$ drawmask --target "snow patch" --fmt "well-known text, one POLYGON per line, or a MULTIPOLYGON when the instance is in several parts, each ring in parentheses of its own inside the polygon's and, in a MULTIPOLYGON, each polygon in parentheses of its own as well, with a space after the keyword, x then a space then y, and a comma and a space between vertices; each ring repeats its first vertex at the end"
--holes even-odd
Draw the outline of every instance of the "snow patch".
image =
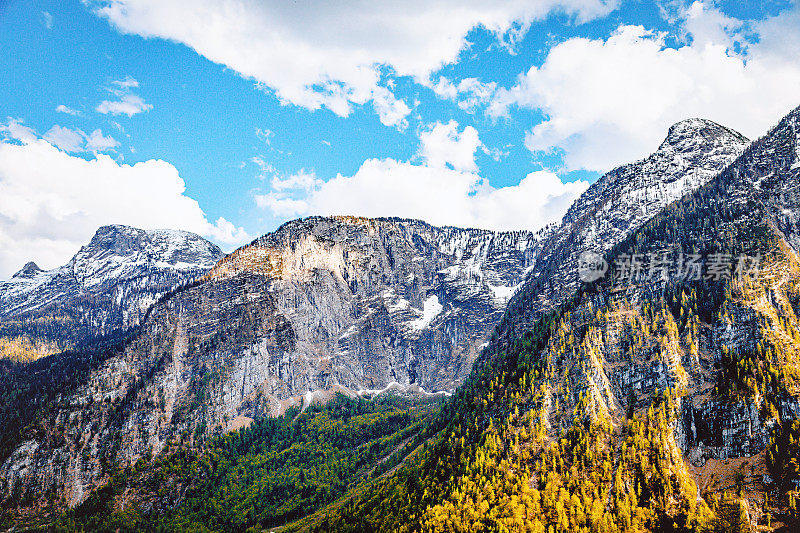
POLYGON ((411 327, 417 330, 421 330, 425 328, 442 312, 443 308, 437 295, 432 295, 425 300, 421 318, 419 318, 410 322, 411 327))
POLYGON ((495 299, 500 300, 509 300, 516 291, 519 285, 510 286, 502 285, 497 286, 489 284, 488 285, 492 292, 495 299))
POLYGON ((439 396, 437 395, 451 396, 452 392, 443 390, 432 392, 425 391, 423 388, 416 384, 403 385, 396 381, 392 381, 383 388, 381 389, 360 389, 355 391, 357 395, 361 396, 365 395, 376 396, 388 391, 409 392, 419 394, 423 396, 439 396))
POLYGON ((405 388, 397 381, 392 381, 385 387, 381 389, 359 389, 355 392, 360 396, 365 395, 378 395, 391 389, 402 390, 405 388))

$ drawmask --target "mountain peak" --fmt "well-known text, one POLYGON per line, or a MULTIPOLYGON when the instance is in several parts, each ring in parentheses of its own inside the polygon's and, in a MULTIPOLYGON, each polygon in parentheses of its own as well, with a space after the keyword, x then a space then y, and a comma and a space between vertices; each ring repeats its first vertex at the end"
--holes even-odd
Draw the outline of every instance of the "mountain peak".
POLYGON ((724 143, 744 144, 750 142, 745 136, 738 132, 707 119, 695 118, 689 118, 675 123, 669 128, 667 136, 659 147, 659 153, 671 149, 679 151, 695 151, 698 147, 711 144, 724 143))
POLYGON ((95 237, 112 234, 131 233, 135 233, 144 231, 144 230, 121 224, 109 224, 98 227, 93 237, 95 237))
POLYGON ((35 276, 39 273, 44 271, 34 262, 32 261, 25 264, 22 269, 21 269, 12 276, 12 278, 22 278, 27 279, 31 278, 35 276))
POLYGON ((100 226, 96 231, 89 244, 81 249, 79 256, 93 256, 99 253, 113 252, 118 254, 129 255, 140 253, 154 254, 168 261, 179 260, 185 260, 184 256, 204 256, 212 264, 224 254, 218 247, 197 234, 183 230, 161 229, 147 230, 119 224, 100 226))
POLYGON ((89 246, 104 248, 118 248, 121 246, 129 247, 134 243, 130 240, 144 234, 143 230, 123 225, 114 224, 101 226, 97 229, 90 242, 89 246))

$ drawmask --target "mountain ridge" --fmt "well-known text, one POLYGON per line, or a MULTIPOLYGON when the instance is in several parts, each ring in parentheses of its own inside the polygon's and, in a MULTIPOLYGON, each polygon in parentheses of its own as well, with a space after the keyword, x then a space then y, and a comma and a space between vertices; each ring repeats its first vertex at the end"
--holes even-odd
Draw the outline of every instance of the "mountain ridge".
POLYGON ((596 181, 570 207, 561 222, 542 244, 545 253, 539 256, 531 274, 509 303, 509 309, 526 319, 517 322, 523 329, 535 322, 541 313, 553 308, 570 296, 580 284, 577 273, 579 255, 584 252, 604 253, 672 202, 697 189, 725 168, 746 149, 750 142, 739 133, 706 119, 686 119, 671 126, 665 139, 654 153, 639 161, 617 167, 596 181))
POLYGON ((122 225, 109 225, 98 228, 91 240, 64 265, 45 272, 30 261, 8 281, 0 281, 0 334, 8 338, 49 346, 51 352, 73 348, 94 338, 110 335, 135 327, 145 315, 149 306, 166 293, 206 273, 224 255, 217 246, 193 233, 177 230, 144 230, 122 225))

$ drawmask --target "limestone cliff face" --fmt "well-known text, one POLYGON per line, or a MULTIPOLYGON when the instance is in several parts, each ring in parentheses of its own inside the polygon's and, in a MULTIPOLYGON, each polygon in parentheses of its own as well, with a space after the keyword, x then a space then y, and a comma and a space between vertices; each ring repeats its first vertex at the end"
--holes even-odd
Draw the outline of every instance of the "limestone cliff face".
POLYGON ((129 464, 150 451, 157 454, 168 440, 184 433, 196 440, 216 430, 225 430, 255 417, 282 412, 288 405, 306 403, 340 390, 352 394, 374 393, 388 387, 424 392, 452 391, 468 371, 537 253, 538 236, 528 232, 506 233, 432 226, 415 220, 314 217, 289 223, 221 260, 205 277, 152 307, 134 339, 89 375, 79 389, 67 395, 43 426, 50 428, 21 445, 2 465, 2 489, 50 487, 71 505, 81 502, 104 478, 103 463, 129 464))
POLYGON ((219 283, 229 283, 244 275, 261 275, 269 280, 269 289, 279 313, 292 323, 296 353, 304 354, 291 362, 303 365, 304 371, 293 374, 298 381, 288 389, 296 393, 340 384, 353 389, 380 389, 395 381, 403 385, 415 384, 428 391, 452 390, 471 367, 473 359, 536 255, 538 237, 528 232, 506 233, 433 227, 418 221, 389 219, 315 218, 292 222, 228 256, 210 272, 209 277, 219 283))

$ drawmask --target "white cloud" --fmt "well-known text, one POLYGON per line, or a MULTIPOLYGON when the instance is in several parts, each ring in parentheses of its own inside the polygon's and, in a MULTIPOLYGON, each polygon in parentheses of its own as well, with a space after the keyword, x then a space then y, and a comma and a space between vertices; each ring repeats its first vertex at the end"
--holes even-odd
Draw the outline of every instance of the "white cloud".
POLYGON ((288 197, 284 197, 276 194, 268 194, 264 195, 256 195, 255 198, 256 203, 259 207, 268 209, 274 216, 282 218, 293 218, 300 215, 309 214, 309 204, 305 200, 288 197))
POLYGON ((53 27, 53 18, 52 14, 46 11, 42 11, 43 20, 46 28, 48 29, 52 29, 53 27))
POLYGON ((449 167, 459 171, 476 172, 475 153, 478 148, 482 146, 476 129, 471 126, 466 126, 462 132, 458 133, 458 125, 455 121, 451 121, 447 124, 437 123, 431 128, 420 133, 420 147, 419 154, 425 161, 427 165, 434 167, 449 167))
POLYGON ((111 83, 123 90, 127 91, 131 89, 131 88, 135 88, 139 87, 139 82, 135 79, 129 75, 124 78, 125 79, 120 80, 116 80, 111 83))
MULTIPOLYGON (((253 238, 241 227, 238 227, 223 217, 218 217, 216 221, 212 224, 204 220, 202 221, 197 230, 189 230, 221 243, 229 245, 242 245, 253 238)), ((188 229, 188 218, 186 225, 180 227, 180 229, 188 229)), ((191 200, 196 205, 197 201, 191 200)), ((184 195, 183 198, 189 198, 184 195)))
POLYGON ((507 230, 536 230, 548 223, 559 220, 569 206, 589 185, 583 181, 563 183, 556 174, 544 171, 530 173, 515 186, 493 188, 478 174, 474 159, 475 153, 482 145, 475 130, 468 126, 459 132, 456 122, 445 124, 438 123, 421 134, 420 163, 402 162, 391 159, 368 159, 353 176, 338 175, 325 183, 309 173, 273 179, 271 193, 256 196, 256 203, 280 218, 313 214, 330 215, 392 216, 418 218, 434 224, 507 230))
POLYGON ((21 143, 28 143, 37 139, 36 133, 33 129, 22 124, 20 120, 11 119, 5 124, 0 123, 0 133, 3 133, 5 138, 12 141, 17 141, 21 143))
POLYGON ((139 96, 131 93, 131 89, 139 87, 139 82, 130 76, 126 76, 123 80, 114 80, 111 87, 107 87, 106 90, 117 97, 117 100, 104 100, 96 107, 96 111, 103 114, 108 114, 117 115, 124 114, 130 117, 136 114, 153 109, 152 105, 147 103, 139 96))
POLYGON ((497 86, 495 82, 484 83, 475 78, 466 78, 460 81, 458 85, 454 85, 451 81, 441 76, 435 85, 431 87, 439 97, 455 101, 460 108, 469 112, 473 111, 479 106, 489 103, 496 92, 497 86))
POLYGON ((99 113, 117 115, 124 114, 130 117, 136 114, 152 109, 153 105, 145 103, 142 98, 137 95, 124 95, 119 100, 113 101, 105 100, 100 103, 96 109, 99 113))
POLYGON ((299 173, 284 177, 278 175, 274 176, 271 182, 272 189, 276 191, 298 190, 307 191, 312 191, 320 186, 324 183, 316 178, 315 174, 301 170, 299 173))
POLYGON ((740 131, 751 138, 760 136, 783 115, 800 103, 800 67, 796 53, 800 38, 800 7, 750 28, 758 37, 757 42, 745 41, 741 24, 704 3, 696 2, 683 11, 681 21, 687 42, 676 48, 665 47, 666 35, 648 31, 639 26, 622 26, 606 40, 574 38, 552 47, 542 67, 532 67, 512 89, 498 91, 489 113, 502 116, 513 105, 541 110, 548 118, 531 129, 525 143, 533 151, 563 150, 567 169, 583 168, 603 171, 645 155, 661 140, 672 123, 693 116, 711 119, 740 131), (745 45, 744 53, 734 53, 736 41, 745 45))
POLYGON ((396 126, 402 130, 407 126, 406 116, 410 113, 410 109, 404 101, 396 99, 390 90, 382 86, 378 86, 373 89, 371 94, 373 106, 379 117, 379 121, 386 126, 396 126))
POLYGON ((63 151, 72 152, 77 152, 83 150, 84 137, 80 132, 64 127, 55 124, 44 136, 43 138, 63 151))
POLYGON ((272 89, 282 101, 310 109, 326 107, 338 115, 347 116, 354 105, 372 104, 384 124, 405 127, 404 119, 409 113, 408 105, 394 96, 384 78, 388 75, 411 76, 426 81, 431 73, 454 61, 467 45, 466 36, 471 29, 482 26, 502 37, 510 31, 516 35, 534 20, 543 18, 553 11, 566 12, 580 22, 606 14, 616 6, 616 0, 509 0, 494 2, 443 0, 414 0, 407 2, 300 2, 241 0, 86 0, 98 15, 107 19, 122 32, 167 39, 185 44, 200 54, 272 89))
POLYGON ((86 136, 86 149, 92 151, 104 151, 119 146, 119 142, 111 136, 103 136, 103 135, 100 129, 95 129, 90 135, 86 136))
MULTIPOLYGON (((68 152, 76 152, 91 151, 96 152, 107 151, 121 144, 111 136, 103 136, 101 129, 96 129, 89 135, 78 129, 74 130, 58 125, 54 125, 49 131, 44 134, 43 139, 62 150, 68 152)), ((31 129, 31 135, 35 136, 31 129)))
MULTIPOLYGON (((0 250, 0 278, 9 276, 26 262, 32 259, 46 269, 65 263, 92 236, 97 227, 105 224, 118 223, 145 228, 176 228, 190 230, 223 243, 241 244, 250 238, 244 230, 221 218, 211 224, 195 200, 185 195, 185 185, 176 168, 165 161, 151 160, 132 165, 120 164, 108 156, 99 153, 89 160, 66 153, 18 122, 13 121, 0 127, 5 137, 0 143, 0 250)), ((97 139, 103 135, 97 130, 97 139)))
POLYGON ((58 112, 76 116, 80 114, 80 112, 65 105, 62 104, 57 106, 55 110, 58 112))

